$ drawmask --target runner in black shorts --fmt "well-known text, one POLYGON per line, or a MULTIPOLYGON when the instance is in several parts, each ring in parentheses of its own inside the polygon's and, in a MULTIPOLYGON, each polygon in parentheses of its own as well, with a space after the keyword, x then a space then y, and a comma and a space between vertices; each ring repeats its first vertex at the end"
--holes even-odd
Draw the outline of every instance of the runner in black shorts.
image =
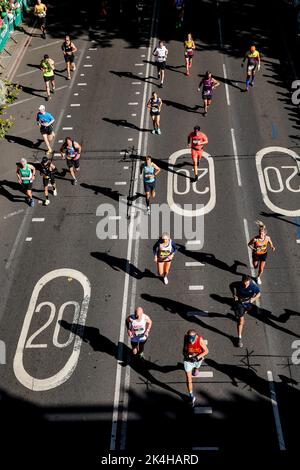
POLYGON ((154 199, 155 195, 155 188, 156 178, 160 171, 160 169, 156 164, 152 162, 152 160, 151 156, 147 156, 145 159, 145 163, 141 165, 141 172, 143 173, 144 181, 144 187, 146 200, 147 210, 148 215, 150 215, 150 194, 154 199))
POLYGON ((38 26, 42 33, 42 37, 46 40, 46 18, 47 8, 45 4, 43 4, 41 0, 37 0, 37 2, 34 9, 34 14, 37 18, 37 22, 38 26))
POLYGON ((260 284, 262 283, 261 276, 264 270, 266 262, 268 249, 269 244, 274 252, 275 248, 271 239, 267 234, 267 230, 265 224, 261 221, 257 220, 256 223, 259 228, 259 234, 255 237, 250 240, 248 244, 249 247, 252 251, 253 267, 258 270, 257 283, 260 284))
POLYGON ((75 141, 70 137, 66 137, 66 138, 60 150, 62 158, 67 160, 67 165, 70 173, 73 179, 71 184, 76 185, 77 183, 76 174, 80 171, 80 160, 81 148, 80 144, 75 141))
POLYGON ((77 49, 73 42, 71 41, 70 36, 65 36, 65 40, 62 45, 62 49, 67 69, 67 79, 70 80, 71 78, 71 71, 75 71, 76 68, 75 63, 75 58, 74 54, 77 50, 77 49))
POLYGON ((42 158, 40 172, 43 177, 43 185, 45 194, 45 198, 44 205, 49 205, 50 203, 48 194, 49 194, 48 190, 49 182, 52 186, 53 190, 53 195, 57 197, 57 192, 55 180, 55 174, 56 168, 54 164, 46 156, 42 158))

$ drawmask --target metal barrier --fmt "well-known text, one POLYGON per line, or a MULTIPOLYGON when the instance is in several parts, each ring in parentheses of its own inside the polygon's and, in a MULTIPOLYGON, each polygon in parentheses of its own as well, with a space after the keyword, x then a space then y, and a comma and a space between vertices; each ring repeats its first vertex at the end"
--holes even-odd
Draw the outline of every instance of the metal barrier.
POLYGON ((11 32, 20 24, 23 18, 24 11, 28 9, 32 3, 32 0, 18 0, 19 5, 20 3, 20 8, 16 8, 13 12, 12 15, 3 13, 1 14, 3 23, 0 26, 0 53, 3 51, 8 40, 11 32))

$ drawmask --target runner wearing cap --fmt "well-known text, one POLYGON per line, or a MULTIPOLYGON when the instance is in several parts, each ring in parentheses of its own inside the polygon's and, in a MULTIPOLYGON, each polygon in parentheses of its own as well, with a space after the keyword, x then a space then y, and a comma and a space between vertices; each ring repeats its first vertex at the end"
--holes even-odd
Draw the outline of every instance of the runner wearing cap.
POLYGON ((50 143, 53 139, 55 136, 53 128, 53 124, 55 120, 53 116, 48 112, 46 112, 44 104, 39 107, 39 113, 38 111, 36 120, 39 127, 45 143, 48 149, 47 154, 51 154, 52 153, 52 149, 50 145, 50 143))
POLYGON ((249 91, 249 85, 254 87, 254 82, 255 78, 256 70, 260 71, 260 53, 255 49, 257 48, 253 45, 252 44, 249 51, 247 51, 241 65, 243 68, 244 64, 244 63, 247 59, 247 70, 246 83, 246 87, 245 91, 249 91))
POLYGON ((208 139, 206 135, 204 133, 200 132, 200 126, 195 126, 193 131, 188 135, 188 145, 191 149, 191 154, 193 161, 194 170, 194 174, 195 176, 194 181, 197 181, 198 175, 198 164, 200 160, 202 157, 203 150, 203 146, 207 144, 208 143, 208 139))

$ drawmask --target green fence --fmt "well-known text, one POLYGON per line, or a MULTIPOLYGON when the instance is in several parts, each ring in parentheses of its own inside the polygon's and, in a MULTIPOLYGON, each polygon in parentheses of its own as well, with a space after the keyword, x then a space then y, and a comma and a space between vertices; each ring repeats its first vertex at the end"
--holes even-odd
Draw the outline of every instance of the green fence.
POLYGON ((33 2, 30 0, 18 0, 20 7, 15 9, 10 12, 5 11, 5 0, 1 0, 0 3, 1 14, 0 36, 0 53, 2 52, 6 44, 10 34, 14 29, 16 27, 21 23, 23 16, 24 11, 26 11, 33 2), (4 8, 1 8, 2 5, 4 8))

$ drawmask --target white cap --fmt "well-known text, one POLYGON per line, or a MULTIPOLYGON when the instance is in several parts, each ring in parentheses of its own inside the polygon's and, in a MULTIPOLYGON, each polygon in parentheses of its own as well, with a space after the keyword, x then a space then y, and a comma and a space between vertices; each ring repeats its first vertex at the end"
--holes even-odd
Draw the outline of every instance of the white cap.
POLYGON ((44 111, 45 110, 45 106, 44 105, 40 105, 39 108, 40 111, 44 111))

